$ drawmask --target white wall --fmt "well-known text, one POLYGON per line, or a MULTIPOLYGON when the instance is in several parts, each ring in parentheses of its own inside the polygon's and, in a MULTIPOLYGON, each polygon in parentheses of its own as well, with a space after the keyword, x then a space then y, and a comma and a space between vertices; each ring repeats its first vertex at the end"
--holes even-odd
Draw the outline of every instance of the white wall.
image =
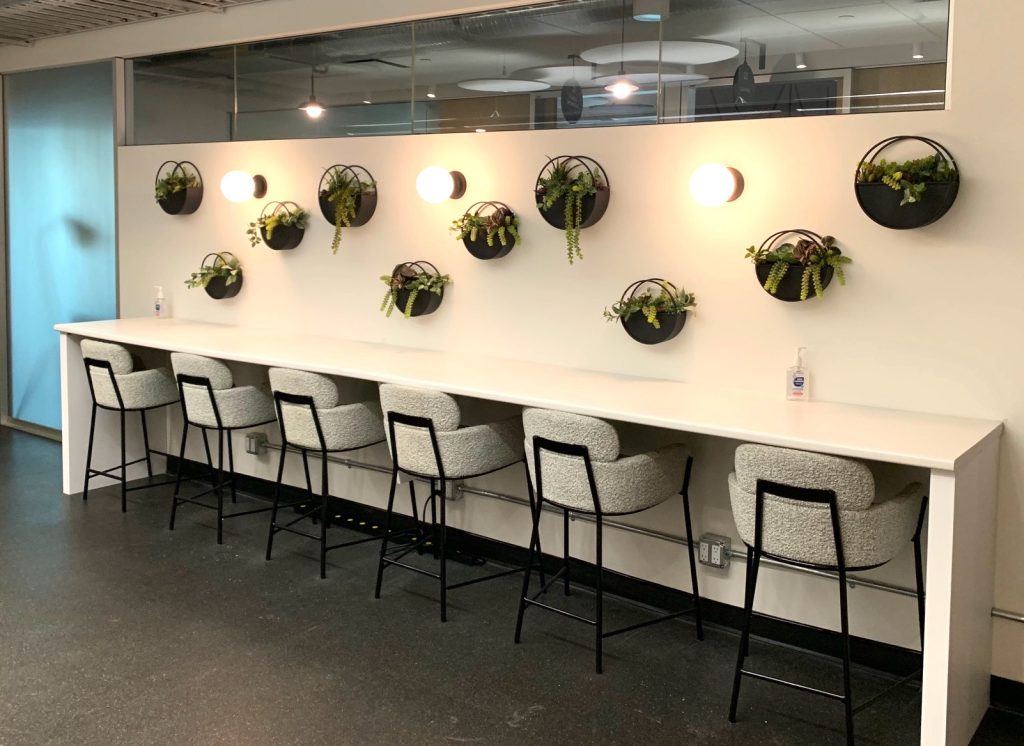
MULTIPOLYGON (((1004 55, 1024 22, 1024 5, 1013 0, 993 0, 984 10, 960 1, 954 7, 951 108, 941 112, 567 131, 141 147, 120 150, 121 307, 125 316, 149 313, 154 283, 170 290, 174 315, 391 343, 557 361, 567 365, 715 384, 782 396, 783 374, 797 345, 807 346, 815 398, 878 406, 1006 419, 1001 471, 995 606, 1024 611, 1024 591, 1017 570, 1024 562, 1024 449, 1019 429, 1024 421, 1024 351, 1014 338, 1024 322, 1023 269, 1019 259, 1021 189, 1013 179, 1024 159, 1017 138, 1024 105, 1012 90, 1004 55), (950 214, 932 227, 908 232, 888 231, 867 220, 855 203, 851 182, 856 161, 873 142, 898 133, 928 134, 948 145, 963 169, 962 194, 950 214), (291 254, 248 247, 243 233, 259 205, 236 206, 220 198, 215 185, 226 169, 242 168, 267 175, 272 199, 292 199, 312 209, 321 168, 336 162, 364 164, 380 180, 380 208, 369 226, 347 232, 339 256, 329 254, 330 227, 317 216, 303 244, 291 254), (742 250, 778 229, 800 226, 834 234, 854 261, 847 287, 832 286, 824 300, 792 305, 775 301, 758 288, 742 250), (612 180, 612 204, 603 222, 583 233, 584 262, 569 268, 558 232, 547 227, 532 206, 531 186, 546 155, 584 153, 600 160, 612 180), (699 307, 678 340, 652 349, 638 346, 600 315, 632 279, 663 275, 698 294, 699 307), (476 199, 502 199, 521 212, 524 246, 496 263, 474 261, 446 232, 451 218, 476 199), (383 287, 377 278, 399 260, 429 258, 455 280, 438 314, 420 320, 385 319, 377 310, 383 287), (152 172, 166 158, 190 159, 200 166, 210 187, 203 208, 190 218, 166 218, 151 200, 152 172), (181 284, 204 253, 229 249, 241 257, 246 271, 245 289, 236 300, 218 304, 181 284), (687 196, 686 181, 696 164, 723 161, 743 170, 748 186, 740 201, 717 209, 700 208, 687 196), (467 197, 457 203, 430 207, 415 197, 415 173, 431 162, 463 170, 469 181, 467 197)), ((766 611, 812 623, 835 626, 835 584, 774 570, 758 597, 766 611)), ((731 442, 697 439, 696 530, 733 534, 725 484, 731 442)), ((853 594, 853 632, 909 646, 916 644, 913 601, 859 588, 853 594)), ((680 548, 622 533, 609 540, 610 566, 671 585, 687 586, 680 548)), ((525 510, 473 498, 454 511, 453 524, 525 544, 525 510)), ((996 619, 993 673, 1024 681, 1024 625, 996 619)), ((309 6, 311 14, 287 22, 307 30, 340 23, 327 4, 284 0, 252 7, 253 17, 287 6, 309 6)), ((382 486, 375 477, 338 472, 338 493, 382 505, 382 486)), ((706 595, 739 604, 741 574, 736 567, 728 576, 702 570, 706 595)), ((193 46, 267 33, 263 20, 186 39, 193 46)), ((395 0, 375 6, 380 17, 457 8, 458 0, 418 4, 395 0)), ((58 40, 36 48, 70 60, 82 59, 84 43, 58 40)), ((911 585, 908 552, 876 576, 911 585)), ((675 505, 637 520, 663 528, 677 518, 675 505)), ((521 475, 508 475, 486 483, 511 492, 523 492, 521 475)), ((27 64, 25 50, 1 50, 0 68, 27 64)), ((167 47, 136 27, 147 52, 167 47)), ((271 464, 244 462, 240 468, 268 476, 271 464)))

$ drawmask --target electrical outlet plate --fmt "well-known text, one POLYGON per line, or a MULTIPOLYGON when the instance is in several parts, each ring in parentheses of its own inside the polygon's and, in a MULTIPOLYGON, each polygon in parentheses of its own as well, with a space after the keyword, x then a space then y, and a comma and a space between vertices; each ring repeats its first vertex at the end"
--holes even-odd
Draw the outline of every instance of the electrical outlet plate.
POLYGON ((727 569, 730 563, 731 543, 732 538, 708 533, 701 536, 698 545, 698 561, 702 564, 721 569, 727 569))
POLYGON ((263 431, 254 431, 246 434, 246 453, 253 455, 260 455, 266 452, 268 448, 268 436, 263 431))

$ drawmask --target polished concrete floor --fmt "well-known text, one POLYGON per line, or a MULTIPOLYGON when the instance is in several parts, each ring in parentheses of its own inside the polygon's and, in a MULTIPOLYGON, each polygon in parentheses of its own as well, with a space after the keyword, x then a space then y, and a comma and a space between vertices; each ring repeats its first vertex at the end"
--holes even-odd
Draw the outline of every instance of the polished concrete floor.
MULTIPOLYGON (((439 623, 434 581, 399 570, 389 571, 382 600, 372 599, 376 545, 371 543, 333 553, 325 582, 318 579, 315 542, 281 534, 271 563, 263 561, 266 514, 228 522, 223 546, 217 546, 210 512, 184 506, 175 532, 167 531, 169 500, 165 488, 132 493, 127 515, 121 515, 116 490, 95 491, 87 502, 61 496, 59 445, 0 428, 0 744, 613 744, 826 744, 843 742, 840 705, 758 682, 745 683, 738 724, 725 720, 738 636, 727 630, 708 628, 705 641, 697 643, 691 623, 673 622, 610 639, 606 644, 606 674, 594 675, 590 629, 536 609, 527 613, 523 645, 511 644, 519 580, 507 578, 452 592, 448 624, 439 623)), ((908 744, 918 742, 919 695, 908 686, 857 716, 857 741, 861 744, 908 744)), ((823 686, 837 686, 840 672, 836 662, 755 640, 754 665, 823 686)), ((1024 718, 992 710, 975 739, 977 744, 1020 744, 1024 738, 1024 718)), ((643 620, 647 612, 615 601, 606 604, 611 625, 643 620)), ((853 681, 858 698, 885 687, 886 677, 858 668, 853 681)), ((579 591, 569 601, 584 611, 592 597, 579 591)), ((455 580, 481 571, 459 565, 455 580)))

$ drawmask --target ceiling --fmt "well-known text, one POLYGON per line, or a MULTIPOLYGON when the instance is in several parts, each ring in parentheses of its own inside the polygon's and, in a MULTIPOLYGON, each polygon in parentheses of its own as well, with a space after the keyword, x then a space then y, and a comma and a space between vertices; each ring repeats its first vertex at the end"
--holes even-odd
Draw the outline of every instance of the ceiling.
POLYGON ((52 37, 198 12, 221 12, 227 8, 263 0, 0 0, 0 45, 30 46, 35 41, 52 37))

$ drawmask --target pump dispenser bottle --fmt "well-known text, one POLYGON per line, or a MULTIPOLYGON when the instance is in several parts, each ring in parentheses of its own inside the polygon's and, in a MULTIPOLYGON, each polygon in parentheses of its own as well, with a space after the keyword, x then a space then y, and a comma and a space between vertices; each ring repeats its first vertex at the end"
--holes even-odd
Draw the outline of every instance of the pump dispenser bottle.
POLYGON ((787 369, 787 399, 795 401, 805 401, 809 399, 809 376, 803 365, 802 356, 805 347, 799 347, 797 350, 796 361, 794 366, 787 369))
POLYGON ((156 318, 168 318, 168 311, 162 286, 154 286, 155 293, 154 310, 156 318))

